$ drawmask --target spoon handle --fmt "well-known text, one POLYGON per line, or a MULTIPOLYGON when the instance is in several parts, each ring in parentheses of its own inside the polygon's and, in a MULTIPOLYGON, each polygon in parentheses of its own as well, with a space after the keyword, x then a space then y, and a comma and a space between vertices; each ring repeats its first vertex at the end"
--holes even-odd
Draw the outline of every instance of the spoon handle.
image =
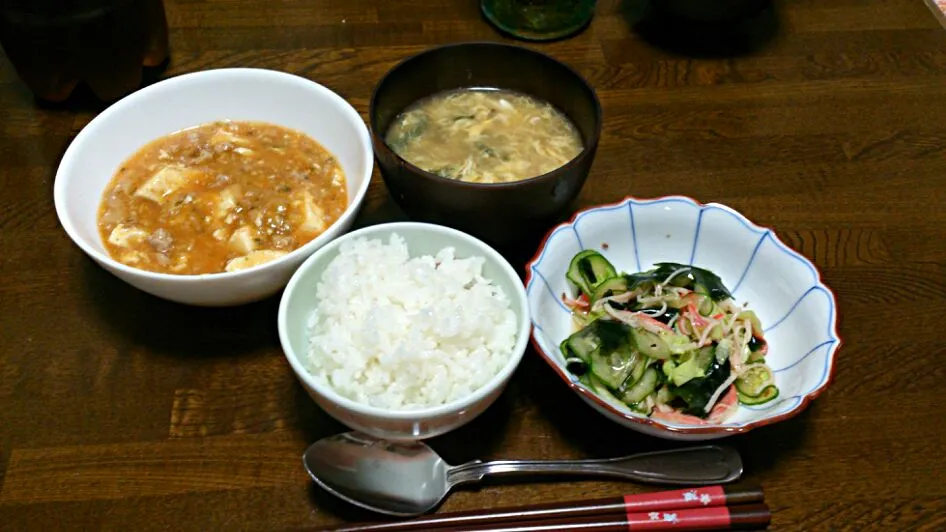
POLYGON ((671 450, 636 454, 622 458, 582 460, 505 460, 486 462, 475 461, 450 468, 447 473, 448 485, 452 486, 481 481, 485 476, 540 475, 603 476, 656 484, 706 485, 731 482, 740 478, 743 471, 741 458, 737 451, 729 447, 714 445, 706 445, 671 450))

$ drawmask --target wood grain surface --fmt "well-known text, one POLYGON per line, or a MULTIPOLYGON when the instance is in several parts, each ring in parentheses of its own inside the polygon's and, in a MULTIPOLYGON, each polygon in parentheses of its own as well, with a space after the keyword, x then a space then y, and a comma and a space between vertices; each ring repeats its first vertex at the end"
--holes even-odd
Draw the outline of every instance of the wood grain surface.
MULTIPOLYGON (((943 530, 946 526, 945 341, 940 315, 946 304, 946 32, 924 3, 916 0, 782 0, 755 17, 725 30, 652 18, 642 0, 601 0, 592 26, 570 40, 532 45, 574 66, 598 91, 606 119, 600 149, 579 205, 610 202, 629 194, 646 197, 677 193, 728 204, 777 234, 816 263, 839 298, 841 348, 834 384, 795 419, 726 440, 743 452, 747 478, 764 485, 777 530, 943 530)), ((52 187, 58 160, 71 139, 101 109, 80 98, 63 105, 37 105, 7 60, 0 59, 0 530, 297 530, 369 518, 312 487, 299 461, 307 443, 345 429, 317 408, 295 380, 277 345, 276 298, 239 308, 211 310, 179 306, 142 294, 94 265, 64 234, 53 211, 52 187)), ((173 57, 160 78, 215 67, 252 66, 290 71, 313 79, 344 95, 364 116, 373 85, 398 60, 432 45, 463 40, 503 40, 480 16, 476 0, 297 0, 166 0, 173 57)), ((624 430, 587 408, 531 350, 502 398, 473 424, 430 443, 451 462, 479 458, 553 458, 606 457, 679 445, 624 430)), ((443 511, 608 496, 651 489, 620 482, 495 483, 451 495, 443 511)), ((359 225, 403 219, 376 173, 359 225)), ((535 242, 508 252, 517 269, 534 251, 535 242)))

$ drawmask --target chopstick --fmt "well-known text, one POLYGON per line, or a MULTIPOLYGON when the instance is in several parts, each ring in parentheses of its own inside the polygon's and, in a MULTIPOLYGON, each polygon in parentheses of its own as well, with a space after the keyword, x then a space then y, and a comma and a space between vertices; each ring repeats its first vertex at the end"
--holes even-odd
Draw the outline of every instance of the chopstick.
POLYGON ((594 515, 583 517, 552 519, 545 519, 533 521, 439 528, 433 529, 438 532, 456 531, 471 532, 552 532, 563 531, 608 532, 649 531, 670 529, 679 531, 753 529, 765 528, 769 525, 771 518, 770 509, 763 503, 729 506, 721 506, 693 509, 615 514, 594 515))
MULTIPOLYGON (((398 532, 435 529, 439 532, 446 529, 479 530, 578 530, 578 528, 562 528, 570 523, 590 532, 603 532, 620 522, 621 530, 626 531, 632 523, 644 519, 649 523, 654 522, 653 513, 659 514, 659 519, 665 519, 664 513, 674 513, 678 522, 674 529, 682 529, 684 517, 690 521, 702 519, 708 509, 716 509, 716 518, 722 519, 722 509, 728 512, 734 525, 741 523, 747 510, 752 515, 761 515, 758 508, 754 510, 743 507, 764 501, 764 494, 760 486, 746 483, 732 485, 714 486, 627 495, 616 497, 447 513, 416 518, 411 520, 382 523, 364 523, 321 529, 336 532, 398 532), (539 521, 555 521, 554 528, 520 528, 524 526, 540 526, 533 523, 539 521)), ((670 516, 667 525, 673 523, 674 516, 670 516)), ((752 526, 759 526, 761 522, 752 521, 752 526)))

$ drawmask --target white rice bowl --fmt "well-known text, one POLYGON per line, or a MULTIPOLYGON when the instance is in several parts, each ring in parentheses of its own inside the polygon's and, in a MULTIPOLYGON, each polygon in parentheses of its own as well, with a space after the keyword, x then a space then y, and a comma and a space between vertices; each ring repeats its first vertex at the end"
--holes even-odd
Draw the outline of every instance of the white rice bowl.
POLYGON ((308 321, 309 369, 313 376, 341 395, 358 403, 391 410, 414 410, 439 406, 468 396, 484 386, 507 365, 516 347, 519 322, 504 291, 482 275, 485 259, 481 257, 456 258, 452 247, 444 248, 434 255, 411 257, 405 239, 393 233, 387 242, 360 237, 339 245, 339 253, 322 273, 316 289, 318 303, 308 321))

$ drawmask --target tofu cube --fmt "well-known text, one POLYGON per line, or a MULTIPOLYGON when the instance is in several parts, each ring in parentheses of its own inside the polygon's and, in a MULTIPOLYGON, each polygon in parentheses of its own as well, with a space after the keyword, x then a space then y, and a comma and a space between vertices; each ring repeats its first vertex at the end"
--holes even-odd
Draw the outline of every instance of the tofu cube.
POLYGON ((300 230, 307 232, 313 232, 320 233, 324 231, 326 227, 324 211, 319 207, 310 193, 307 190, 304 194, 304 200, 302 204, 304 219, 300 226, 300 230))
POLYGON ((237 146, 248 143, 245 139, 224 129, 220 129, 213 134, 210 139, 210 145, 229 144, 237 146))
POLYGON ((287 254, 285 251, 271 250, 259 250, 248 253, 247 255, 231 259, 227 264, 225 268, 227 272, 237 271, 247 269, 274 260, 287 254))
POLYGON ((255 250, 256 246, 255 240, 254 238, 255 232, 250 226, 245 226, 236 230, 231 236, 228 242, 230 248, 239 253, 245 255, 255 250))
POLYGON ((237 207, 238 198, 241 193, 241 189, 239 185, 231 185, 223 190, 220 194, 217 201, 215 212, 217 218, 223 218, 237 207))
POLYGON ((160 204, 165 203, 170 195, 193 179, 200 175, 200 171, 174 166, 167 166, 160 170, 141 186, 137 190, 133 195, 148 199, 160 204))
POLYGON ((118 224, 111 232, 108 238, 110 244, 120 247, 129 247, 135 243, 139 243, 148 237, 148 233, 141 229, 118 224))

